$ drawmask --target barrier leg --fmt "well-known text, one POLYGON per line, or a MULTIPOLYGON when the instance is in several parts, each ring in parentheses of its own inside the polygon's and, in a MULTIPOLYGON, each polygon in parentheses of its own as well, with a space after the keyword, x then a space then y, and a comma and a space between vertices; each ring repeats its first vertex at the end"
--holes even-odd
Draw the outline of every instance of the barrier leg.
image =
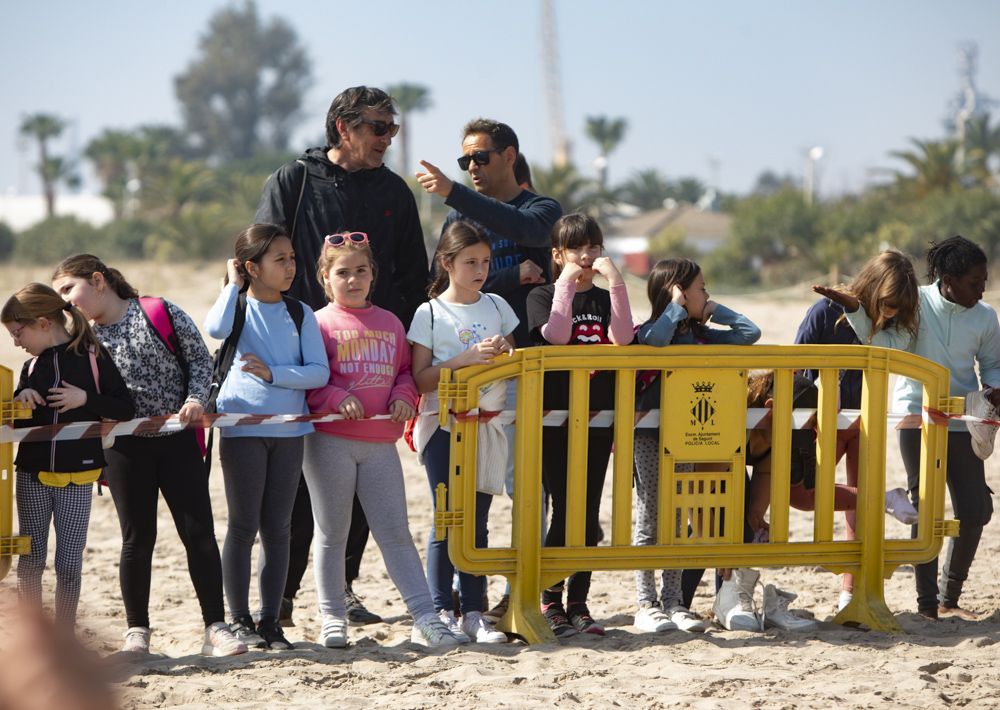
POLYGON ((853 599, 834 619, 835 623, 860 625, 875 630, 891 633, 901 633, 902 629, 885 603, 884 594, 884 570, 885 566, 884 525, 886 410, 888 374, 885 368, 877 368, 873 366, 865 372, 862 391, 860 451, 859 494, 857 502, 857 533, 862 545, 860 570, 855 577, 853 599))

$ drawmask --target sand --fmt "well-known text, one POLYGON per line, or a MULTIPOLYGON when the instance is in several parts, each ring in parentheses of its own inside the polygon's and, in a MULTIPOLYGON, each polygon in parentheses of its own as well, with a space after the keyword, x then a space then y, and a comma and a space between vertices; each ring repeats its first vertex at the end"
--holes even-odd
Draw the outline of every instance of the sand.
MULTIPOLYGON (((376 544, 370 543, 356 590, 373 610, 385 616, 387 623, 350 629, 350 648, 330 651, 314 643, 318 625, 314 584, 310 567, 295 609, 296 627, 287 630, 297 649, 284 652, 253 652, 234 658, 216 659, 199 656, 202 627, 183 552, 165 505, 160 505, 151 608, 154 655, 137 662, 116 654, 125 623, 118 583, 119 529, 111 497, 95 497, 84 567, 84 590, 79 612, 81 637, 112 662, 123 707, 384 707, 403 708, 462 707, 801 708, 858 707, 996 706, 1000 695, 1000 673, 992 647, 1000 638, 1000 587, 992 563, 1000 554, 1000 525, 988 525, 963 598, 964 606, 985 613, 980 623, 951 620, 929 623, 916 616, 912 569, 901 567, 885 585, 886 599, 906 633, 896 636, 841 627, 825 622, 835 611, 840 580, 816 567, 764 570, 763 579, 799 593, 797 604, 823 622, 814 632, 730 632, 715 628, 703 635, 639 633, 633 626, 634 588, 631 573, 595 573, 591 599, 592 612, 609 629, 606 638, 577 636, 560 643, 466 647, 445 653, 425 652, 409 643, 410 620, 384 569, 376 544)), ((123 264, 127 276, 144 292, 166 295, 188 310, 199 324, 213 299, 219 267, 211 271, 123 264)), ((789 343, 811 299, 802 292, 775 297, 719 298, 763 326, 763 343, 789 343)), ((430 504, 425 475, 414 455, 401 446, 409 503, 410 523, 418 549, 424 551, 430 522, 430 504)), ((10 269, 0 271, 4 295, 31 279, 48 277, 48 270, 10 269)), ((211 483, 220 546, 225 532, 227 511, 217 464, 211 483)), ((492 515, 494 539, 503 540, 510 501, 497 498, 492 515)), ((0 340, 2 362, 17 371, 25 357, 6 337, 0 340)), ((811 531, 811 515, 792 512, 791 535, 805 538, 811 531)), ((890 481, 901 486, 904 476, 894 443, 887 453, 890 481)), ((706 614, 711 605, 707 575, 693 606, 706 614)), ((995 490, 1000 484, 1000 466, 995 458, 987 462, 987 476, 995 490)), ((902 537, 906 530, 887 517, 886 527, 902 537)), ((491 580, 491 600, 500 595, 502 579, 491 580)), ((13 570, 0 585, 6 591, 15 587, 13 570)), ((51 553, 45 593, 52 596, 51 553)), ((611 524, 606 504, 603 524, 611 524)))

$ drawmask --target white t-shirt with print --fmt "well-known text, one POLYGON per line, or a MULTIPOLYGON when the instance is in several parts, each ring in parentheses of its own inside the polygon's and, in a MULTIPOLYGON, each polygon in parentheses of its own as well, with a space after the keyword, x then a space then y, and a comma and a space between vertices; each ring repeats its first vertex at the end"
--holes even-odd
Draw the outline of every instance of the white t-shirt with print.
POLYGON ((411 343, 423 345, 432 351, 432 365, 437 365, 460 354, 474 345, 497 334, 506 336, 513 332, 519 321, 509 304, 501 297, 494 294, 482 293, 478 301, 472 304, 462 304, 447 302, 437 298, 421 305, 414 315, 407 337, 411 343))

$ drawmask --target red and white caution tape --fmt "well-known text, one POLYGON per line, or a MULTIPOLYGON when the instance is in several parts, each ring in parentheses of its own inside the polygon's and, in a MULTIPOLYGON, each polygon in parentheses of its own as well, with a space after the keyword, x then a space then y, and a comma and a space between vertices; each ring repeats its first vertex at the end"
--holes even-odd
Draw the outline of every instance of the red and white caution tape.
MULTIPOLYGON (((140 418, 124 422, 81 422, 21 428, 6 425, 0 426, 0 443, 60 441, 88 438, 113 438, 119 436, 173 433, 189 428, 210 427, 222 428, 238 426, 259 425, 279 426, 287 424, 332 422, 346 419, 340 413, 255 415, 254 414, 206 414, 198 421, 182 424, 176 415, 140 418)), ((1000 421, 955 414, 951 415, 936 410, 925 408, 923 415, 888 414, 887 421, 898 429, 907 428, 918 428, 923 420, 933 424, 943 424, 949 421, 976 422, 1000 426, 1000 421)), ((475 417, 482 421, 498 418, 502 424, 512 423, 517 415, 513 409, 495 412, 472 410, 452 415, 459 420, 475 417)), ((747 409, 746 429, 770 428, 772 410, 763 408, 747 409)), ((816 421, 816 409, 794 409, 792 415, 792 426, 796 429, 814 428, 816 421)), ((837 418, 837 430, 857 429, 860 425, 860 410, 839 410, 837 418)), ((660 423, 659 410, 635 412, 634 429, 657 428, 660 423)), ((614 410, 590 411, 589 427, 609 427, 613 425, 614 410)), ((567 410, 546 410, 543 414, 543 426, 564 426, 568 418, 567 410)), ((377 415, 369 419, 387 420, 390 415, 377 415)), ((439 416, 434 412, 423 412, 421 416, 439 416)))

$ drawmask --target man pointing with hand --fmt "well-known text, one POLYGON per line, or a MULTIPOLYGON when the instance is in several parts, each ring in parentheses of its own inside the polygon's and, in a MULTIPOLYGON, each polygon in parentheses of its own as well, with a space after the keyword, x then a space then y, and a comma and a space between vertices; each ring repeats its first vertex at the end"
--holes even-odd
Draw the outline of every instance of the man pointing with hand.
POLYGON ((425 171, 416 173, 417 180, 427 192, 441 196, 453 210, 446 217, 441 231, 455 220, 462 219, 476 223, 486 231, 492 241, 492 262, 483 291, 497 294, 507 300, 520 321, 513 334, 517 347, 529 347, 526 307, 527 294, 533 287, 550 281, 551 248, 550 233, 552 226, 562 215, 562 208, 555 199, 539 196, 522 188, 514 176, 514 166, 519 150, 518 137, 508 125, 491 120, 477 118, 466 125, 463 134, 462 155, 458 160, 459 169, 470 172, 474 190, 451 180, 436 166, 426 161, 419 161, 425 171))

